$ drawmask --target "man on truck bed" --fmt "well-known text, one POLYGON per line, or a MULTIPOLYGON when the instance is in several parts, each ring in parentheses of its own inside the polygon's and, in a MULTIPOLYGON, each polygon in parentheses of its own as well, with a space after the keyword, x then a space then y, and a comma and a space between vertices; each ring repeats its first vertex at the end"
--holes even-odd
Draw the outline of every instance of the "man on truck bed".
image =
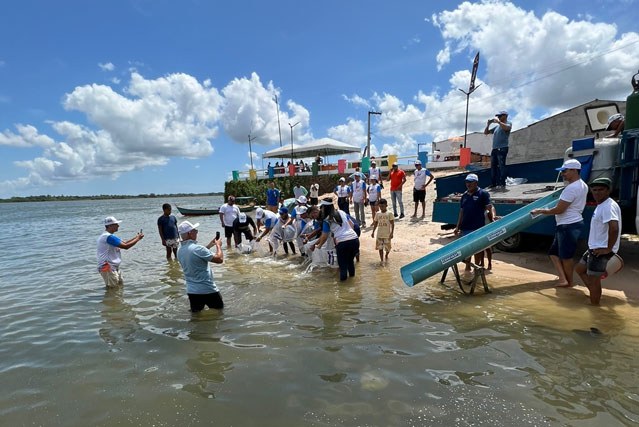
POLYGON ((491 155, 491 188, 496 189, 505 190, 506 180, 506 159, 508 152, 509 137, 513 125, 508 120, 508 111, 501 111, 496 114, 496 118, 489 119, 484 130, 484 135, 493 134, 493 139, 491 155), (490 129, 489 126, 494 123, 498 125, 490 129))
POLYGON ((550 209, 535 209, 531 211, 531 215, 555 215, 557 225, 553 242, 548 252, 550 258, 558 273, 558 282, 557 287, 574 287, 573 278, 574 257, 577 247, 577 241, 585 226, 582 215, 586 202, 588 191, 588 186, 580 177, 581 163, 575 159, 568 159, 557 170, 561 172, 563 179, 567 184, 561 194, 557 205, 550 209))

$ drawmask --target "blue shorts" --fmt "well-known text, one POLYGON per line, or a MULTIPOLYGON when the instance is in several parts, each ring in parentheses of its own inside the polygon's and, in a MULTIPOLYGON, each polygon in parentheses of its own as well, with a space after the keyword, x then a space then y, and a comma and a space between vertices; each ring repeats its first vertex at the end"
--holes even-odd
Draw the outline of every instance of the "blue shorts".
POLYGON ((587 275, 592 276, 600 276, 606 272, 606 268, 609 260, 615 255, 613 251, 607 254, 597 256, 592 253, 592 250, 587 250, 583 255, 580 261, 580 264, 585 264, 587 267, 587 275))
POLYGON ((578 239, 584 227, 584 221, 570 224, 557 225, 554 240, 548 252, 549 255, 557 256, 561 259, 572 259, 576 252, 578 239))

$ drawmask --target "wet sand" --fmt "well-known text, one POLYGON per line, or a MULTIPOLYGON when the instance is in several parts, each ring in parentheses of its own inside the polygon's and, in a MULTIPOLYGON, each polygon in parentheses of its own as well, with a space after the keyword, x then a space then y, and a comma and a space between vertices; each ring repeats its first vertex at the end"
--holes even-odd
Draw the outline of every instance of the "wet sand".
MULTIPOLYGON (((556 288, 557 278, 552 265, 546 254, 547 247, 542 241, 538 247, 517 253, 509 253, 497 251, 493 254, 493 269, 486 277, 490 288, 495 292, 536 292, 542 299, 557 298, 567 303, 588 304, 588 291, 575 273, 573 288, 556 288)), ((418 217, 412 218, 415 206, 412 200, 413 174, 407 174, 407 181, 403 188, 403 197, 406 217, 395 221, 395 230, 388 268, 397 272, 398 278, 400 267, 433 251, 450 242, 455 238, 451 231, 441 230, 441 223, 431 222, 433 201, 436 195, 435 187, 436 180, 427 187, 425 217, 421 219, 421 205, 418 210, 418 217)), ((639 286, 636 279, 639 274, 639 237, 635 235, 623 235, 619 255, 624 259, 624 268, 618 273, 602 281, 603 291, 601 306, 624 304, 639 305, 639 286)), ((372 230, 370 208, 366 207, 366 221, 369 226, 362 230, 361 247, 362 259, 372 261, 379 260, 374 241, 370 236, 372 230)), ((392 207, 389 188, 391 184, 384 182, 386 188, 382 191, 382 197, 386 198, 391 211, 392 207)), ((459 171, 434 172, 435 176, 454 173, 459 171)), ((585 241, 578 251, 579 253, 586 248, 585 241)), ((482 293, 481 286, 478 286, 477 293, 482 293)), ((436 279, 431 277, 428 281, 436 279)))

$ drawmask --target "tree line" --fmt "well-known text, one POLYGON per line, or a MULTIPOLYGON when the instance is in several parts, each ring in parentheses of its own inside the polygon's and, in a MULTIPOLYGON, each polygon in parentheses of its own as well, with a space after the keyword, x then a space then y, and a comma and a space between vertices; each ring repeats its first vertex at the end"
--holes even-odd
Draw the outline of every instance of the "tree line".
POLYGON ((98 195, 84 196, 62 195, 44 195, 17 197, 13 197, 5 199, 0 199, 0 203, 31 202, 63 201, 86 200, 124 199, 149 198, 171 198, 201 196, 223 196, 224 192, 213 192, 209 193, 184 193, 162 194, 157 194, 153 193, 133 195, 98 195))

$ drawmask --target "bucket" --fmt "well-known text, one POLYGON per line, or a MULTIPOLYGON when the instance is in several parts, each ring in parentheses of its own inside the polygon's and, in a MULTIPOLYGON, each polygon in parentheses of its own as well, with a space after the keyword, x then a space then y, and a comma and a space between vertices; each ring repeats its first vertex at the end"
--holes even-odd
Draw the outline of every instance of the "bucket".
POLYGON ((624 263, 622 258, 618 254, 614 254, 609 260, 606 267, 606 271, 601 277, 602 280, 615 274, 623 269, 624 263))

